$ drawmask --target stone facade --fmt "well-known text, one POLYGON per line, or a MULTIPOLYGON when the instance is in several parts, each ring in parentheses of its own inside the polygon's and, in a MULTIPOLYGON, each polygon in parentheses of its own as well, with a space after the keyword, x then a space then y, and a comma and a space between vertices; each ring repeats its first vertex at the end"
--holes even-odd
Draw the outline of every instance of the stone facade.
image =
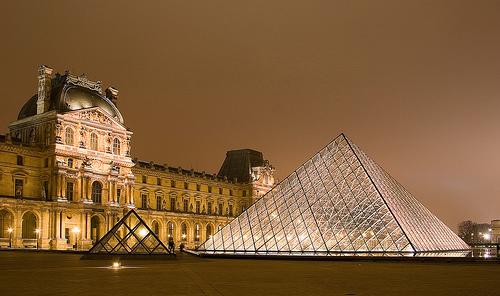
POLYGON ((131 158, 131 140, 133 133, 124 124, 123 118, 116 106, 118 91, 111 87, 102 92, 101 82, 93 82, 82 76, 76 76, 70 73, 52 75, 52 69, 41 65, 38 78, 38 94, 32 97, 22 109, 17 120, 9 124, 9 134, 0 137, 0 247, 37 247, 45 249, 88 249, 122 217, 130 208, 134 208, 165 243, 172 236, 177 245, 183 243, 190 248, 195 248, 269 190, 274 185, 273 169, 267 161, 262 160, 260 165, 247 168, 251 173, 251 179, 242 181, 219 174, 210 174, 131 158))

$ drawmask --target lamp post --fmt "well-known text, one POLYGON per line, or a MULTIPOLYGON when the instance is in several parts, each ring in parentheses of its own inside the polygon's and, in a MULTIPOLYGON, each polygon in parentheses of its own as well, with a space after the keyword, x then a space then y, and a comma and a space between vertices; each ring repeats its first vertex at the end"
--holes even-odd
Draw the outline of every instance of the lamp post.
POLYGON ((35 231, 36 237, 36 248, 38 251, 39 247, 39 243, 38 241, 39 239, 40 229, 36 229, 35 231))
POLYGON ((80 228, 76 226, 74 228, 73 226, 72 232, 74 233, 75 237, 75 250, 78 250, 78 235, 80 232, 80 228))
POLYGON ((12 248, 12 236, 13 228, 11 227, 10 226, 7 230, 9 234, 9 248, 12 248))

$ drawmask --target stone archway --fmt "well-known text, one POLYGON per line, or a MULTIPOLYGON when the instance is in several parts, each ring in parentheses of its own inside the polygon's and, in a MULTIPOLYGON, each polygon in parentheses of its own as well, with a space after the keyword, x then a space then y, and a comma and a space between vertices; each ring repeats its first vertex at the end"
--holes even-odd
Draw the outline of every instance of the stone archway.
POLYGON ((22 218, 22 238, 25 239, 37 239, 37 218, 36 216, 33 212, 29 211, 25 213, 24 214, 22 218))
POLYGON ((11 212, 5 209, 1 209, 3 210, 0 210, 0 238, 10 238, 11 233, 13 230, 14 225, 13 216, 11 212))
POLYGON ((98 215, 95 215, 91 217, 91 221, 90 236, 93 243, 97 242, 105 233, 104 232, 104 219, 98 215))

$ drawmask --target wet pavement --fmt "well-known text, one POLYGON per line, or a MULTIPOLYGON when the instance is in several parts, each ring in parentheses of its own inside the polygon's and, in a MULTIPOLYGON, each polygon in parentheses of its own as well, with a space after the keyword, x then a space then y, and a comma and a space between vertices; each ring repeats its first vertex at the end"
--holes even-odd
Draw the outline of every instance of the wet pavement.
POLYGON ((315 261, 270 260, 199 258, 188 254, 179 254, 175 259, 159 260, 130 260, 121 262, 123 268, 115 269, 111 268, 112 260, 80 260, 81 255, 60 253, 38 252, 1 251, 0 256, 0 295, 236 295, 240 296, 245 295, 500 295, 500 289, 498 285, 500 273, 500 263, 419 263, 415 262, 315 261))

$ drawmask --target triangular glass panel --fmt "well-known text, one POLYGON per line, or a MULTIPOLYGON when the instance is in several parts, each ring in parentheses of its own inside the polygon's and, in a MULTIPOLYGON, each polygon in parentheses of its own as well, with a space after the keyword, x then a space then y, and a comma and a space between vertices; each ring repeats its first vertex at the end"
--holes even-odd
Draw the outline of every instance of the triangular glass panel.
POLYGON ((313 254, 317 256, 327 256, 337 252, 343 255, 375 254, 379 255, 398 256, 412 254, 416 252, 446 252, 469 250, 468 246, 425 207, 420 203, 400 184, 373 161, 346 137, 342 134, 298 168, 239 216, 232 221, 199 248, 200 252, 224 254, 251 254, 255 255, 270 254, 290 255, 313 254))
POLYGON ((169 254, 168 249, 135 211, 132 209, 109 230, 88 252, 90 254, 107 254, 111 255, 115 254, 122 255, 138 255, 161 254, 169 254))

